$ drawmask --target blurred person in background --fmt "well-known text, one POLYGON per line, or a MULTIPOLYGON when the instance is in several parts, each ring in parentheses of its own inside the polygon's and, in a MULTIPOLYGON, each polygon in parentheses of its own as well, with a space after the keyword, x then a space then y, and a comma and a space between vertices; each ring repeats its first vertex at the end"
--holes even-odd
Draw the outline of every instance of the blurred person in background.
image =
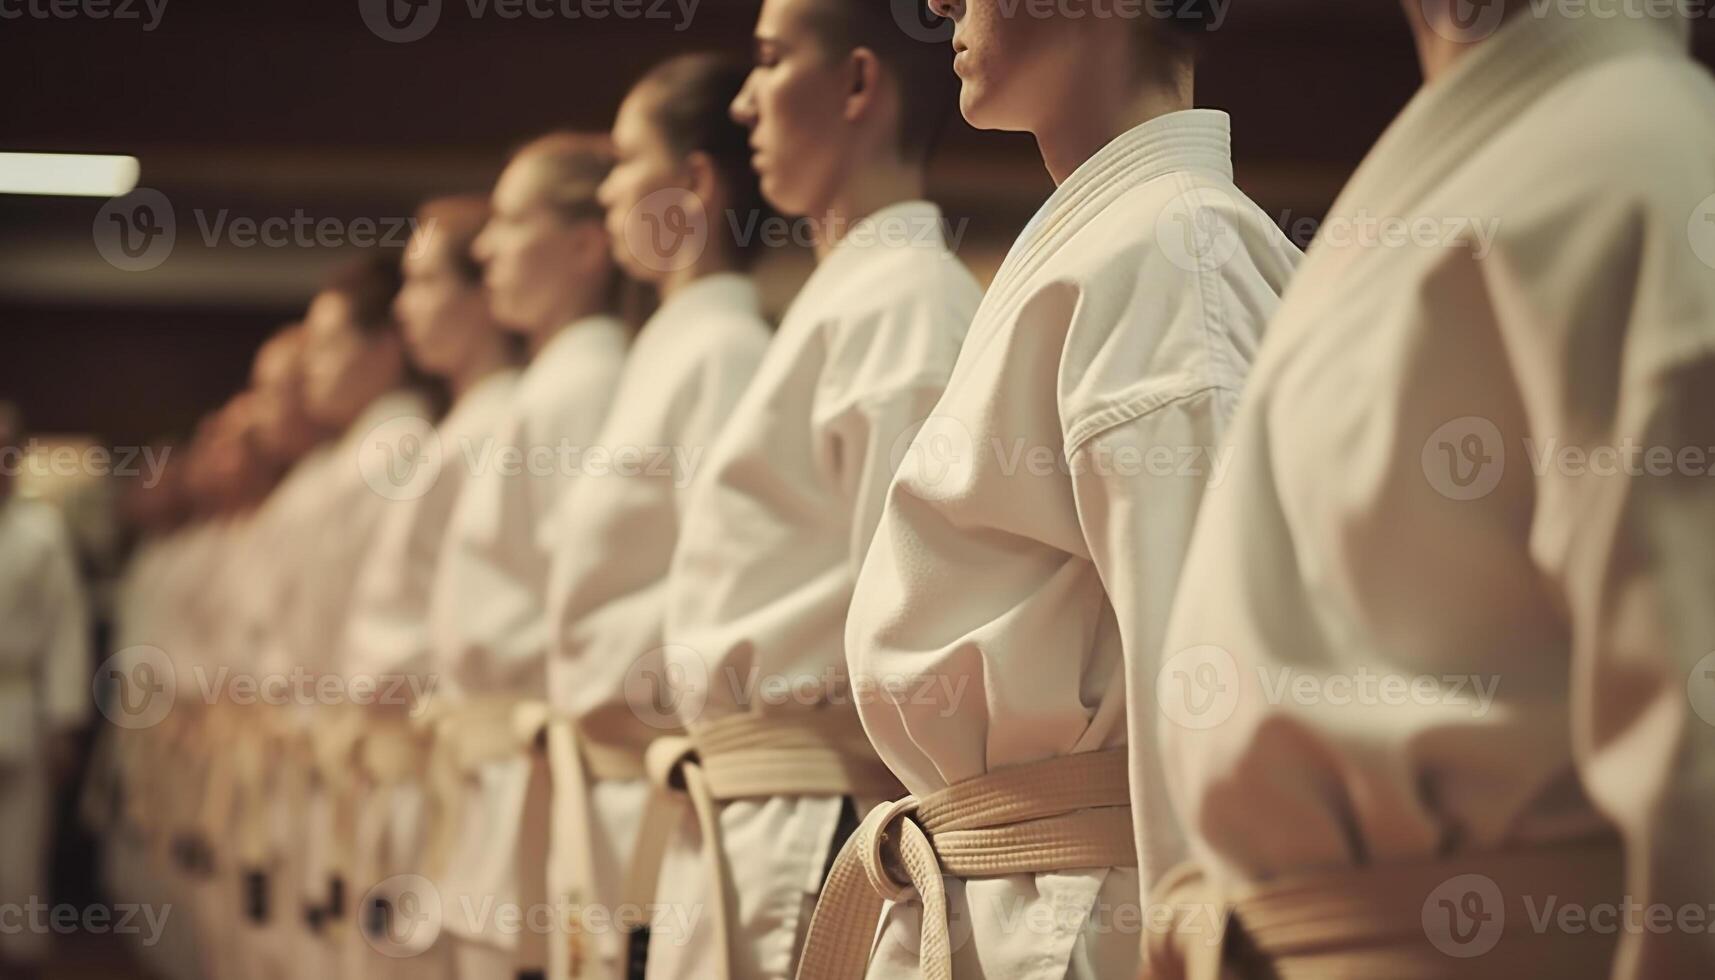
POLYGON ((243 708, 229 703, 220 680, 249 672, 249 653, 235 642, 235 592, 244 579, 253 538, 258 528, 258 505, 271 494, 284 470, 284 461, 263 450, 262 396, 249 389, 231 399, 219 412, 192 457, 189 476, 192 493, 208 502, 201 532, 208 544, 204 559, 182 583, 185 591, 177 627, 179 640, 171 654, 179 672, 181 699, 173 708, 174 721, 184 736, 172 759, 172 778, 161 772, 156 778, 171 783, 174 807, 169 840, 171 870, 188 899, 179 927, 194 926, 202 976, 216 980, 238 980, 248 977, 240 928, 241 891, 234 858, 230 820, 234 791, 232 745, 244 723, 243 708))
POLYGON ((281 851, 297 856, 296 899, 280 913, 303 924, 293 963, 299 976, 340 977, 348 937, 357 928, 356 897, 349 892, 351 841, 339 833, 338 805, 350 797, 350 783, 356 774, 353 752, 361 727, 361 713, 350 703, 351 677, 342 641, 357 578, 392 498, 416 476, 427 457, 417 434, 433 426, 431 402, 412 382, 405 341, 393 308, 401 283, 398 253, 382 250, 354 260, 337 270, 311 302, 305 317, 304 387, 306 412, 318 424, 336 433, 327 467, 319 469, 293 533, 304 536, 304 552, 282 594, 273 597, 282 642, 254 670, 263 678, 303 676, 288 709, 292 727, 283 798, 300 801, 296 819, 283 820, 281 851))
POLYGON ((614 160, 605 136, 556 132, 528 142, 507 164, 490 197, 491 214, 473 245, 494 320, 525 339, 531 356, 492 434, 472 457, 452 448, 460 466, 475 466, 454 507, 430 594, 429 615, 436 692, 431 709, 437 834, 426 857, 447 911, 442 928, 459 978, 513 978, 519 938, 462 912, 517 901, 520 834, 530 834, 522 853, 540 863, 547 830, 523 828, 529 757, 513 728, 516 707, 543 698, 549 634, 545 606, 549 560, 543 529, 572 481, 566 452, 589 445, 607 416, 632 333, 619 314, 629 286, 615 262, 594 194, 614 160))
MULTIPOLYGON (((90 621, 72 542, 59 514, 48 505, 18 496, 13 488, 24 437, 22 417, 12 404, 0 401, 0 624, 0 780, 0 905, 19 910, 33 902, 49 903, 47 859, 52 852, 50 817, 57 783, 69 776, 75 763, 76 731, 89 722, 92 707, 90 621)), ((51 937, 38 929, 0 930, 0 974, 23 977, 37 976, 51 937)))
MULTIPOLYGON (((347 819, 337 832, 353 839, 353 895, 362 897, 394 875, 427 874, 429 819, 447 819, 426 805, 427 741, 417 720, 430 710, 435 688, 430 601, 454 506, 474 475, 471 461, 494 449, 494 437, 517 391, 516 343, 493 315, 471 247, 490 215, 483 197, 447 197, 429 201, 417 211, 417 232, 403 255, 403 285, 394 304, 411 361, 424 373, 447 383, 453 398, 451 410, 435 430, 420 433, 440 450, 385 509, 358 578, 342 641, 351 674, 372 679, 381 695, 375 705, 363 706, 363 731, 353 763, 361 774, 342 810, 347 819)), ((376 894, 371 907, 358 909, 360 928, 350 935, 348 975, 376 980, 394 975, 425 980, 451 976, 451 958, 445 942, 430 949, 394 948, 416 896, 376 894)))
POLYGON ((698 461, 732 417, 771 340, 750 270, 763 244, 743 231, 770 216, 750 164, 746 132, 729 115, 750 66, 739 59, 706 54, 679 56, 650 69, 621 102, 612 129, 617 162, 598 192, 617 262, 659 290, 662 305, 640 330, 611 412, 552 529, 553 560, 548 591, 552 637, 547 686, 552 715, 545 746, 552 773, 552 849, 545 889, 569 910, 568 932, 549 948, 551 976, 624 977, 627 942, 621 918, 625 874, 649 789, 641 757, 662 719, 642 718, 628 701, 628 678, 659 676, 667 571, 687 501, 685 492, 698 461))
MULTIPOLYGON (((191 442, 165 443, 157 482, 139 480, 127 486, 120 499, 122 510, 135 542, 116 589, 112 643, 115 650, 114 669, 100 678, 105 716, 112 721, 100 735, 108 763, 107 783, 94 797, 106 803, 93 826, 104 841, 102 883, 105 896, 116 904, 143 906, 164 904, 153 857, 154 827, 151 805, 154 801, 156 732, 130 723, 132 712, 146 713, 150 706, 140 698, 149 685, 163 683, 156 660, 142 674, 139 647, 165 644, 169 632, 167 595, 173 579, 169 572, 179 561, 195 518, 186 475, 191 442)), ((175 949, 188 946, 182 930, 169 928, 163 942, 147 944, 136 936, 135 957, 161 976, 178 976, 162 962, 175 959, 175 949)))
POLYGON ((901 32, 890 7, 867 0, 767 0, 755 25, 756 59, 730 113, 747 130, 762 191, 771 206, 808 226, 817 244, 818 266, 792 303, 757 375, 693 479, 667 585, 664 678, 689 737, 650 753, 678 752, 678 765, 651 778, 710 790, 692 793, 689 810, 654 808, 651 814, 683 816, 659 830, 672 839, 657 880, 648 859, 657 843, 640 839, 632 877, 637 887, 656 891, 626 901, 703 909, 690 936, 659 929, 649 935, 646 975, 653 979, 790 977, 825 868, 861 813, 904 792, 872 749, 851 701, 843 648, 845 613, 904 439, 925 422, 952 370, 982 289, 945 243, 942 211, 924 199, 929 151, 952 111, 957 84, 944 50, 901 32), (749 780, 732 780, 733 765, 767 758, 749 780), (783 684, 794 694, 782 702, 769 694, 783 684))
MULTIPOLYGON (((295 586, 310 576, 320 489, 337 463, 330 440, 333 430, 310 414, 306 392, 307 330, 301 322, 284 326, 260 346, 252 362, 250 384, 256 403, 255 444, 269 464, 282 468, 285 474, 257 510, 248 534, 235 545, 233 573, 221 584, 229 599, 224 626, 235 668, 258 678, 291 662, 279 614, 295 586)), ((241 965, 245 979, 276 980, 292 975, 298 964, 296 949, 302 919, 297 910, 296 864, 300 851, 279 845, 289 836, 278 827, 293 818, 279 759, 290 747, 293 730, 284 711, 272 705, 216 703, 221 724, 214 748, 228 768, 227 799, 215 802, 212 819, 225 828, 215 866, 230 894, 232 960, 241 965)))

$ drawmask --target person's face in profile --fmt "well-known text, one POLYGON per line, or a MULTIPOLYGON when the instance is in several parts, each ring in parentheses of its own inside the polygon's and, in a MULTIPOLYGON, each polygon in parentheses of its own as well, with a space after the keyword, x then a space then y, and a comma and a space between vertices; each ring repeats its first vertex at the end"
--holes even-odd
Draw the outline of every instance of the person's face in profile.
POLYGON ((592 219, 570 219, 553 200, 553 167, 535 154, 516 158, 503 172, 491 197, 491 216, 473 244, 472 255, 481 266, 491 315, 508 328, 534 332, 565 325, 553 321, 563 314, 567 294, 584 291, 580 278, 607 274, 607 243, 599 222, 592 219))
POLYGON ((758 18, 754 40, 754 66, 730 110, 734 120, 751 131, 752 165, 758 175, 763 193, 772 206, 787 215, 815 215, 824 209, 843 177, 844 163, 849 158, 854 129, 845 115, 856 69, 850 57, 833 57, 809 24, 809 7, 823 0, 765 0, 758 18))
POLYGON ((391 334, 366 335, 356 320, 356 311, 350 298, 341 292, 327 291, 318 295, 310 306, 305 322, 305 402, 309 414, 323 425, 342 428, 356 419, 376 390, 377 378, 385 376, 389 368, 387 347, 391 334))
POLYGON ((715 203, 698 197, 694 189, 696 183, 690 160, 676 154, 654 116, 656 104, 662 94, 651 84, 634 89, 620 105, 612 133, 616 163, 597 191, 597 198, 605 213, 605 227, 611 243, 613 258, 633 278, 647 282, 661 283, 667 272, 688 264, 688 256, 677 248, 690 239, 682 235, 659 238, 651 233, 650 223, 678 205, 696 221, 705 221, 715 203))
POLYGON ((409 357, 424 373, 444 378, 454 375, 468 362, 492 324, 483 287, 469 278, 447 232, 435 224, 426 224, 418 230, 402 261, 403 285, 393 305, 401 327, 409 357))
POLYGON ((960 108, 965 120, 978 129, 1009 131, 1034 131, 1045 119, 1077 109, 1078 103, 1061 99, 1072 90, 1081 68, 1082 52, 1090 37, 1082 32, 1136 31, 1132 19, 1038 16, 1000 0, 929 0, 930 11, 953 21, 953 66, 961 82, 960 108))

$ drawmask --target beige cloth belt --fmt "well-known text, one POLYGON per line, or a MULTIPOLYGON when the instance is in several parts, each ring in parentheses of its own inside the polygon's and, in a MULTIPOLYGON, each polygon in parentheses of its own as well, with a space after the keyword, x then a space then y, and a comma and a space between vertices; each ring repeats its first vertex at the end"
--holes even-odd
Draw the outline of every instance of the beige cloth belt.
MULTIPOLYGON (((596 816, 590 790, 593 781, 640 781, 647 775, 641 750, 604 743, 582 731, 575 721, 566 718, 542 719, 553 795, 565 805, 555 804, 554 851, 569 875, 567 938, 570 976, 579 976, 588 960, 580 927, 583 906, 597 901, 595 833, 596 816)), ((545 868, 520 868, 520 873, 533 881, 543 878, 545 868)))
POLYGON ((1622 853, 1616 841, 1600 840, 1419 862, 1289 875, 1231 896, 1212 884, 1196 865, 1182 865, 1157 883, 1149 907, 1174 911, 1170 923, 1151 922, 1146 959, 1148 980, 1369 980, 1516 980, 1520 977, 1608 978, 1616 936, 1584 925, 1575 931, 1534 927, 1546 908, 1577 908, 1583 913, 1602 905, 1618 906, 1624 890, 1622 853))
POLYGON ((863 980, 884 900, 903 901, 914 889, 922 905, 920 963, 925 980, 952 980, 951 953, 944 874, 963 878, 1135 866, 1136 856, 1129 801, 1127 751, 1124 747, 1052 758, 997 770, 917 799, 910 796, 876 807, 840 851, 815 910, 796 976, 805 980, 863 980), (909 885, 895 879, 902 872, 909 885))
POLYGON ((359 748, 359 760, 362 771, 374 784, 391 787, 421 779, 429 745, 428 735, 407 720, 399 718, 372 718, 359 748))
POLYGON ((430 721, 435 733, 436 751, 445 754, 452 767, 463 774, 475 774, 493 762, 520 757, 528 747, 521 735, 517 719, 521 712, 530 709, 531 703, 517 698, 491 697, 457 704, 433 716, 430 721))
POLYGON ((855 716, 820 712, 779 716, 735 715, 715 722, 689 735, 656 739, 647 753, 649 776, 655 789, 645 812, 628 877, 626 907, 645 910, 653 905, 664 852, 678 821, 680 796, 689 800, 700 829, 713 902, 712 909, 719 953, 713 976, 724 978, 731 974, 733 886, 720 842, 718 803, 744 798, 842 796, 890 799, 902 795, 904 787, 877 756, 855 716))
POLYGON ((425 870, 437 875, 446 870, 458 840, 463 803, 469 779, 491 763, 522 757, 530 740, 520 729, 520 717, 537 714, 536 704, 516 697, 488 696, 437 708, 411 722, 417 729, 426 733, 430 744, 424 770, 425 794, 429 812, 429 828, 424 860, 425 870))
POLYGON ((228 755, 236 815, 232 821, 233 849, 237 862, 247 870, 256 870, 271 864, 274 845, 273 812, 277 793, 288 791, 298 794, 308 753, 302 743, 298 723, 288 707, 245 707, 241 720, 235 708, 230 716, 228 738, 223 751, 228 755))

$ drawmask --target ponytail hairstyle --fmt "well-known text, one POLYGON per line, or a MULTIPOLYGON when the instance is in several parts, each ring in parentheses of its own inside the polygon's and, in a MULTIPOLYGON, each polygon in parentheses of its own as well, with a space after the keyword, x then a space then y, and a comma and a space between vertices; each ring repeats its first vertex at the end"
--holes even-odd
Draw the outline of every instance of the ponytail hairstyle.
MULTIPOLYGON (((611 140, 607 134, 560 130, 535 138, 515 151, 513 159, 529 155, 547 170, 548 197, 563 220, 569 224, 592 222, 601 227, 606 212, 595 196, 598 189, 615 165, 616 159, 611 140)), ((635 331, 647 319, 655 305, 654 291, 631 278, 615 263, 610 263, 609 280, 603 293, 605 312, 620 318, 635 331)))
POLYGON ((376 248, 336 269, 323 286, 324 291, 342 295, 351 303, 354 328, 370 343, 389 338, 398 345, 402 384, 426 397, 436 418, 444 414, 451 400, 444 384, 420 371, 404 353, 403 330, 393 311, 393 303, 403 285, 400 250, 395 248, 376 248))
POLYGON ((732 234, 732 252, 741 268, 750 268, 762 252, 761 235, 739 236, 737 229, 757 227, 773 215, 762 194, 759 179, 751 164, 750 132, 731 118, 729 108, 745 83, 752 67, 746 61, 720 54, 704 53, 678 56, 652 68, 637 85, 654 87, 653 120, 671 151, 681 159, 699 151, 708 157, 724 190, 731 221, 710 214, 710 235, 732 234))

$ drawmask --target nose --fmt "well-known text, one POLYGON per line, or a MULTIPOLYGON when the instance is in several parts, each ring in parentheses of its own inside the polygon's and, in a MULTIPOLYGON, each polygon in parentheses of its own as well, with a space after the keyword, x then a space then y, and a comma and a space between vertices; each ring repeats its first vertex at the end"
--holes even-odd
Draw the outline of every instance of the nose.
POLYGON ((729 108, 729 114, 735 123, 748 129, 754 128, 757 120, 755 100, 753 96, 753 86, 756 73, 753 68, 729 108))
POLYGON ((470 246, 471 257, 479 264, 486 264, 492 258, 492 224, 485 224, 470 246))

